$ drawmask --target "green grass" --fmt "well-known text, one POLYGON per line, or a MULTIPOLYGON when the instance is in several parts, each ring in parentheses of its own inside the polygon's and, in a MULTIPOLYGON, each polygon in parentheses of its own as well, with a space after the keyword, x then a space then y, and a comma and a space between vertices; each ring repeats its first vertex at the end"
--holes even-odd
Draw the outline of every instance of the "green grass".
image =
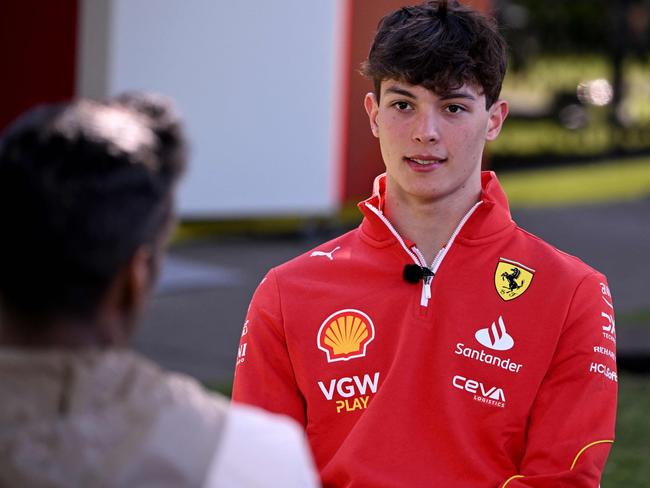
POLYGON ((616 312, 616 319, 617 325, 627 328, 634 327, 650 327, 650 309, 640 309, 624 312, 616 312))
POLYGON ((529 158, 542 156, 553 158, 559 156, 569 156, 585 158, 596 157, 614 151, 618 148, 628 151, 647 150, 650 146, 650 123, 624 128, 613 127, 606 121, 606 112, 601 109, 594 109, 590 111, 594 115, 590 123, 581 129, 571 130, 565 128, 557 122, 549 119, 525 120, 507 120, 499 137, 488 145, 489 155, 497 162, 505 160, 512 164, 517 163, 520 167, 524 168, 529 158))
POLYGON ((602 488, 647 488, 650 478, 650 426, 650 377, 623 373, 619 377, 619 406, 617 418, 616 441, 611 451, 601 483, 602 488))
POLYGON ((500 173, 500 179, 512 207, 540 207, 561 206, 636 199, 650 195, 650 158, 641 158, 630 160, 615 160, 605 163, 571 166, 554 169, 531 170, 524 172, 500 173))
POLYGON ((233 385, 232 382, 207 382, 203 385, 210 390, 220 393, 229 398, 232 396, 232 389, 233 385))
POLYGON ((172 237, 172 243, 177 244, 187 241, 219 235, 242 235, 253 231, 258 235, 276 235, 285 233, 294 232, 309 219, 316 220, 316 217, 272 216, 274 217, 261 218, 221 219, 197 221, 185 221, 180 223, 176 228, 172 237))

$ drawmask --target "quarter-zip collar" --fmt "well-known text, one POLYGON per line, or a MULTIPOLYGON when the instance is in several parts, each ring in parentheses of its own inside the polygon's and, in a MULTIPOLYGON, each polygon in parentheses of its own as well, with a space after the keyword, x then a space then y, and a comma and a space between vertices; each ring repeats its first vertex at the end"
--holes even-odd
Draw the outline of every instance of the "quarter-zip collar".
MULTIPOLYGON (((481 173, 482 187, 480 199, 481 204, 463 226, 456 238, 456 242, 461 242, 468 245, 475 245, 492 240, 505 232, 511 231, 516 225, 512 220, 506 196, 502 189, 494 172, 485 172, 481 173)), ((381 218, 371 207, 377 210, 383 215, 386 185, 386 173, 380 175, 375 179, 372 196, 358 204, 358 208, 365 217, 361 225, 362 234, 376 246, 390 245, 396 241, 392 230, 386 224, 387 218, 381 218)), ((413 247, 414 243, 401 235, 402 240, 409 249, 413 247)))
POLYGON ((483 172, 481 198, 465 215, 452 234, 448 242, 438 253, 431 264, 425 262, 424 258, 413 242, 399 234, 383 213, 385 198, 385 183, 386 175, 382 174, 376 178, 373 187, 373 195, 368 199, 359 203, 359 207, 365 218, 361 225, 361 234, 373 244, 379 247, 386 246, 397 242, 413 263, 423 267, 427 267, 433 272, 433 276, 424 277, 420 303, 421 307, 427 307, 431 296, 431 282, 443 260, 453 244, 458 239, 469 245, 476 244, 491 240, 512 229, 515 225, 510 216, 507 200, 493 172, 483 172), (481 218, 470 218, 475 214, 480 214, 481 218))

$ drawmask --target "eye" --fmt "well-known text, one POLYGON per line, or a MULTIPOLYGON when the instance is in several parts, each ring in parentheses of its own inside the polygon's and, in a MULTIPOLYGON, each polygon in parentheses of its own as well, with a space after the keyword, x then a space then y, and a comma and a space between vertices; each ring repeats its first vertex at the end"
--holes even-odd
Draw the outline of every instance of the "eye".
POLYGON ((398 109, 400 111, 404 111, 411 110, 412 106, 408 102, 402 101, 397 101, 392 104, 392 105, 398 109))
POLYGON ((460 113, 466 110, 463 106, 455 104, 450 104, 444 109, 450 113, 455 114, 460 113))

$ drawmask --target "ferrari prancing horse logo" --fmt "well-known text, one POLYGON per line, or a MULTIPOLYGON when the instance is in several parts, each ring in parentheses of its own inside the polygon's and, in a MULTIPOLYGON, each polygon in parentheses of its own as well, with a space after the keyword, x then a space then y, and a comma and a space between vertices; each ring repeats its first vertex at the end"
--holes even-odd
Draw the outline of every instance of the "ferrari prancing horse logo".
POLYGON ((503 300, 508 301, 516 298, 524 293, 530 285, 534 276, 535 270, 531 269, 520 263, 503 258, 500 258, 494 276, 496 291, 503 300))

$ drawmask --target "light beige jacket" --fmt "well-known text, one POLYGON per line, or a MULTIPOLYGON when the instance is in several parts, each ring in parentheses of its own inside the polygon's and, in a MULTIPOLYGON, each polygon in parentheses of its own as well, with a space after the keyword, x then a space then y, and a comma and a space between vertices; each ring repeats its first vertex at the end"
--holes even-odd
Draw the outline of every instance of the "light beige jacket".
POLYGON ((117 350, 106 352, 28 352, 0 349, 0 487, 180 487, 201 486, 218 447, 228 408, 225 399, 206 393, 192 378, 164 372, 154 364, 132 352, 117 350))

